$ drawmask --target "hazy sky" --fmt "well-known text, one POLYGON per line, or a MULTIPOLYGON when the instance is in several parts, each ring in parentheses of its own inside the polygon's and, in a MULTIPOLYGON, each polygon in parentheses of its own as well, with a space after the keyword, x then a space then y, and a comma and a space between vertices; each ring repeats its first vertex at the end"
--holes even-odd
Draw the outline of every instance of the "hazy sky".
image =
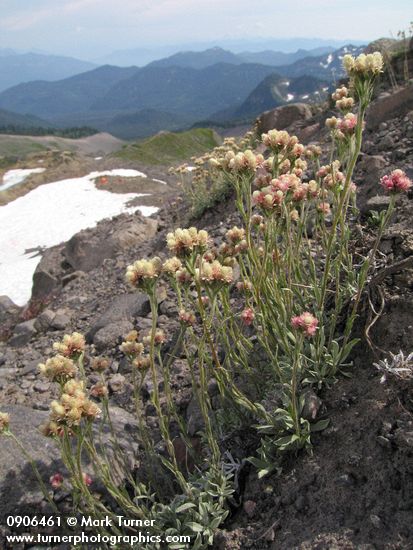
POLYGON ((60 54, 74 55, 84 58, 95 58, 115 50, 170 44, 192 43, 202 41, 222 41, 226 39, 259 38, 318 37, 332 39, 350 39, 367 41, 382 36, 396 35, 398 30, 405 29, 413 18, 413 0, 165 0, 0 0, 0 48, 38 49, 60 54))

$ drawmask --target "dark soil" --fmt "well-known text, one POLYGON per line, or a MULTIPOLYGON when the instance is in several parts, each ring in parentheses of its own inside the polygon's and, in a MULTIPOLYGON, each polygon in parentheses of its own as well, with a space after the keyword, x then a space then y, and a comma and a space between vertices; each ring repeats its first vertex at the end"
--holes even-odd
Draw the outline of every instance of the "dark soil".
MULTIPOLYGON (((249 474, 243 496, 244 506, 229 522, 224 533, 218 537, 215 547, 221 549, 334 549, 413 549, 413 408, 403 405, 401 388, 393 383, 382 384, 377 370, 372 365, 372 356, 365 350, 360 350, 351 379, 342 379, 322 396, 326 414, 331 420, 330 427, 315 439, 313 453, 290 458, 281 476, 274 475, 259 481, 253 469, 249 474), (257 504, 252 515, 249 509, 249 500, 257 504)), ((396 315, 391 322, 398 324, 396 315)))

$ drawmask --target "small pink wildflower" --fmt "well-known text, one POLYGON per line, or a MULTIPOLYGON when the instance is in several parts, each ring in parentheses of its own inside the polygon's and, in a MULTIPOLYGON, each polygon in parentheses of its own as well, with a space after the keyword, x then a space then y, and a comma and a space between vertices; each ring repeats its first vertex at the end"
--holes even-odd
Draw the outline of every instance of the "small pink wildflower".
POLYGON ((255 317, 255 315, 254 311, 250 308, 245 308, 241 314, 241 317, 242 321, 246 326, 250 326, 252 324, 255 317))
POLYGON ((399 169, 396 169, 389 174, 381 178, 380 183, 386 192, 392 193, 405 192, 409 190, 412 185, 412 181, 406 176, 405 172, 399 169))
POLYGON ((298 316, 292 317, 291 323, 294 329, 302 331, 306 336, 310 337, 314 335, 317 329, 318 324, 318 320, 309 312, 305 312, 298 316))
POLYGON ((52 476, 50 477, 49 481, 53 489, 57 489, 60 488, 64 480, 63 476, 61 473, 57 472, 52 476))
POLYGON ((329 214, 331 210, 330 205, 328 202, 322 202, 317 205, 317 207, 318 211, 323 214, 325 215, 329 214))
POLYGON ((90 475, 86 473, 82 473, 82 476, 84 484, 89 487, 93 482, 93 481, 90 475))
POLYGON ((178 317, 180 322, 185 325, 189 326, 193 326, 196 322, 196 319, 194 313, 186 311, 182 309, 179 311, 179 315, 178 317))
POLYGON ((343 119, 338 119, 337 128, 346 134, 352 133, 357 124, 358 118, 357 120, 357 115, 356 115, 352 113, 348 113, 343 119))

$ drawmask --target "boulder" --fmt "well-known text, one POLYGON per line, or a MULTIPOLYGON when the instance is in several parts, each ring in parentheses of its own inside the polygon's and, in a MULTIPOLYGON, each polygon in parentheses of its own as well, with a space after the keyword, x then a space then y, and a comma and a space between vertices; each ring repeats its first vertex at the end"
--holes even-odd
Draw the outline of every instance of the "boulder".
POLYGON ((90 230, 85 230, 73 236, 66 244, 64 251, 64 255, 67 263, 75 270, 87 272, 101 265, 104 259, 114 257, 116 249, 115 244, 110 240, 102 239, 97 235, 93 235, 90 230))
POLYGON ((115 324, 121 321, 126 321, 130 322, 137 317, 146 316, 150 310, 150 305, 148 297, 144 294, 135 292, 117 296, 111 303, 105 312, 101 315, 92 323, 91 327, 86 336, 87 341, 90 343, 92 342, 96 333, 105 327, 111 324, 115 324))
POLYGON ((26 321, 15 326, 13 335, 8 342, 10 346, 17 347, 21 347, 28 343, 33 335, 36 333, 35 324, 35 318, 30 320, 26 321))
POLYGON ((363 154, 357 166, 358 173, 361 172, 361 176, 356 178, 357 190, 357 205, 363 215, 372 208, 367 204, 372 197, 376 196, 380 189, 379 183, 380 179, 384 174, 386 172, 387 162, 382 156, 376 155, 371 155, 363 154))
POLYGON ((35 329, 39 332, 46 332, 50 330, 64 330, 70 325, 71 317, 71 312, 65 309, 59 309, 55 312, 49 309, 45 309, 35 320, 34 325, 35 329))
MULTIPOLYGON (((4 525, 4 517, 9 514, 14 514, 18 512, 33 514, 33 505, 38 505, 43 501, 43 496, 33 470, 20 449, 12 439, 2 435, 0 449, 0 523, 4 525)), ((41 475, 46 483, 52 474, 62 469, 57 446, 52 439, 46 438, 39 433, 39 427, 47 421, 48 413, 18 405, 3 406, 1 411, 10 413, 10 425, 13 432, 18 438, 28 452, 29 451, 41 475)))
POLYGON ((306 125, 301 128, 297 128, 296 134, 298 138, 301 143, 306 144, 310 143, 314 139, 316 139, 317 135, 321 130, 321 126, 319 122, 310 125, 306 125))
POLYGON ((127 217, 114 224, 98 225, 97 228, 87 229, 78 233, 71 238, 66 244, 63 252, 67 263, 75 270, 87 272, 101 265, 104 259, 110 258, 114 258, 119 251, 129 247, 138 245, 155 235, 157 228, 157 224, 156 220, 148 219, 138 214, 133 217, 127 217))
POLYGON ((47 332, 51 327, 53 320, 55 316, 55 313, 49 309, 45 309, 36 319, 34 323, 34 325, 35 329, 39 332, 47 332))
POLYGON ((16 305, 8 296, 2 295, 0 298, 0 333, 5 335, 9 335, 13 326, 18 322, 20 313, 22 308, 16 305))
POLYGON ((131 322, 123 319, 106 325, 95 333, 93 337, 93 342, 98 352, 114 348, 120 343, 121 339, 127 335, 134 327, 131 322))
POLYGON ((279 130, 287 128, 292 124, 298 121, 302 121, 310 119, 312 115, 309 105, 302 103, 293 103, 295 104, 284 105, 263 113, 257 118, 257 129, 259 133, 265 133, 272 129, 276 129, 279 130))
POLYGON ((0 298, 0 322, 4 322, 10 315, 10 317, 14 316, 20 312, 21 308, 14 303, 8 296, 2 295, 0 298))
POLYGON ((55 294, 60 287, 60 279, 64 271, 62 264, 62 246, 60 245, 48 249, 42 254, 42 258, 37 266, 33 276, 32 297, 33 300, 42 300, 55 294))
POLYGON ((54 293, 59 286, 58 279, 49 272, 45 270, 38 266, 33 276, 32 296, 31 294, 32 300, 40 300, 45 298, 49 296, 54 293))
MULTIPOLYGON (((21 450, 11 438, 2 436, 0 447, 0 524, 4 526, 4 517, 10 514, 32 514, 39 511, 39 506, 43 501, 43 495, 31 466, 21 450)), ((30 454, 45 484, 49 488, 49 479, 55 472, 65 472, 58 448, 53 439, 44 437, 38 429, 47 422, 50 413, 18 405, 1 406, 1 410, 10 414, 10 425, 13 433, 19 440, 30 454)), ((118 407, 111 406, 110 411, 112 423, 117 437, 117 444, 124 452, 129 467, 133 468, 135 464, 135 458, 138 448, 138 433, 137 422, 134 416, 118 407)), ((105 425, 101 431, 95 423, 97 440, 105 450, 105 457, 116 457, 116 452, 113 446, 113 440, 109 426, 105 425)), ((116 472, 120 479, 122 475, 120 468, 116 468, 116 472)), ((86 463, 84 471, 88 471, 89 467, 86 463)), ((111 460, 111 468, 116 467, 111 460)))
POLYGON ((368 129, 376 129, 382 122, 399 116, 403 116, 413 109, 413 85, 409 85, 402 88, 397 91, 385 94, 372 103, 367 113, 366 120, 368 129))
POLYGON ((51 327, 54 329, 59 330, 64 330, 70 325, 71 319, 70 312, 69 314, 68 310, 62 309, 58 309, 60 310, 57 310, 51 323, 51 327))

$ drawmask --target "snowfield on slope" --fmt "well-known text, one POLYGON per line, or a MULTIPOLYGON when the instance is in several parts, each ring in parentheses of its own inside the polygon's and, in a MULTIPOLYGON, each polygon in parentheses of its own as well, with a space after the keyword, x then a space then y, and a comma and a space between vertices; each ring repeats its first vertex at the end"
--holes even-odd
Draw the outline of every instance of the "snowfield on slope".
POLYGON ((35 168, 31 169, 15 169, 7 171, 4 175, 2 180, 2 184, 0 184, 0 191, 4 191, 19 184, 24 182, 28 176, 32 174, 41 173, 45 171, 45 168, 35 168))
POLYGON ((128 201, 147 194, 119 194, 97 189, 92 180, 101 176, 146 177, 142 172, 121 169, 101 172, 93 172, 83 177, 68 179, 42 185, 21 197, 0 208, 0 295, 8 295, 17 305, 26 305, 31 295, 33 274, 40 259, 39 248, 47 248, 68 240, 80 230, 95 226, 99 221, 125 212, 132 213, 138 210, 145 216, 149 216, 157 211, 157 207, 143 206, 127 206, 128 201))

